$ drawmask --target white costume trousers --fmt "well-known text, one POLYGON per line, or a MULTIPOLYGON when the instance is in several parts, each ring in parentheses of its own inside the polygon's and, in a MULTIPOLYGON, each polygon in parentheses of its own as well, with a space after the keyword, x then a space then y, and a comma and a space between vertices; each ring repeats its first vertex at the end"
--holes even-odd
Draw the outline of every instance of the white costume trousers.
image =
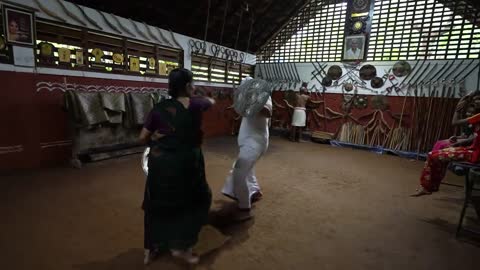
POLYGON ((255 175, 255 164, 265 151, 267 146, 253 145, 245 145, 240 146, 240 151, 237 159, 233 165, 233 167, 228 176, 221 193, 238 200, 238 207, 244 209, 251 208, 251 198, 253 194, 260 191, 260 188, 255 175))

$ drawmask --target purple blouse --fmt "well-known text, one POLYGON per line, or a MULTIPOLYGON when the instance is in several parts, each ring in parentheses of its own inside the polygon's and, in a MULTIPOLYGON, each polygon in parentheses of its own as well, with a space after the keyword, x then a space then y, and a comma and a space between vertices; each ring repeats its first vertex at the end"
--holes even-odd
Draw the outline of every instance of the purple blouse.
MULTIPOLYGON (((191 132, 198 132, 200 137, 201 135, 202 113, 211 107, 212 105, 208 99, 201 97, 190 97, 190 103, 188 109, 192 115, 194 123, 194 128, 197 129, 191 132)), ((172 131, 166 120, 162 116, 159 112, 152 110, 149 114, 145 123, 143 127, 152 132, 157 131, 162 134, 168 135, 172 133, 172 131)))

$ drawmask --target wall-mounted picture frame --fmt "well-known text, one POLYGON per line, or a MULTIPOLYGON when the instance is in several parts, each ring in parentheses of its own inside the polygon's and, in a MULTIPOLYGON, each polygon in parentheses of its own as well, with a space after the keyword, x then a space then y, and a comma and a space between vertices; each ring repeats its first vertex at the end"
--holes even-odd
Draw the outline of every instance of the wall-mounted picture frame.
POLYGON ((364 60, 366 47, 366 39, 367 41, 366 35, 352 35, 350 36, 346 36, 344 42, 343 51, 343 55, 342 60, 345 61, 353 61, 364 60))
POLYGON ((4 6, 4 21, 6 37, 8 43, 22 45, 33 46, 35 41, 34 34, 34 13, 32 12, 17 9, 8 6, 4 6))

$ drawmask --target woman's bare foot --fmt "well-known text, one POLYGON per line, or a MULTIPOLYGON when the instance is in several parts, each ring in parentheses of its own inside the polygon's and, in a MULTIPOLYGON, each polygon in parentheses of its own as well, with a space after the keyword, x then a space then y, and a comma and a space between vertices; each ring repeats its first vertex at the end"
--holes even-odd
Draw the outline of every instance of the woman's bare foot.
POLYGON ((149 265, 151 263, 150 250, 146 249, 144 251, 144 263, 145 265, 149 265))
POLYGON ((200 258, 192 252, 192 250, 191 248, 185 251, 183 250, 171 250, 171 253, 173 257, 181 259, 190 264, 198 264, 200 258))
POLYGON ((428 191, 422 187, 418 189, 417 188, 416 193, 412 194, 411 197, 419 197, 425 195, 431 195, 432 193, 428 191))
POLYGON ((147 265, 148 265, 153 261, 160 255, 160 251, 157 249, 152 250, 146 249, 144 251, 144 264, 147 265))

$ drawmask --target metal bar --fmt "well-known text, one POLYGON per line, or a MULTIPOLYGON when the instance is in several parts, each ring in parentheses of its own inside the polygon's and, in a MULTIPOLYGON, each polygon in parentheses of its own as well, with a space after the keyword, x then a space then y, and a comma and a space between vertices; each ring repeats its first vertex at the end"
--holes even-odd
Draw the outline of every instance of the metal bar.
POLYGON ((424 81, 424 85, 428 80, 430 77, 431 79, 432 74, 434 74, 433 72, 436 70, 438 63, 435 63, 433 67, 427 72, 429 73, 426 73, 424 77, 419 77, 418 80, 420 80, 424 81))
POLYGON ((295 63, 292 63, 293 67, 293 69, 295 72, 295 77, 297 78, 297 82, 299 83, 303 80, 300 79, 300 74, 298 73, 297 66, 295 63))
POLYGON ((253 30, 254 19, 253 18, 253 13, 251 16, 251 21, 249 34, 247 44, 246 52, 250 51, 249 50, 251 39, 252 34, 253 30))
POLYGON ((294 81, 295 79, 291 69, 291 67, 287 62, 286 65, 285 65, 287 69, 289 75, 289 79, 290 81, 294 81))
POLYGON ((242 23, 243 13, 244 12, 243 5, 240 12, 240 16, 239 25, 238 25, 236 37, 234 47, 235 51, 237 49, 238 41, 240 33, 241 23, 242 23))
POLYGON ((327 72, 326 74, 325 69, 328 65, 329 64, 325 64, 322 68, 322 64, 321 66, 320 62, 317 61, 317 65, 318 64, 320 68, 322 73, 319 75, 322 75, 324 78, 327 74, 327 72))
POLYGON ((406 82, 406 81, 410 76, 411 78, 412 73, 415 71, 417 66, 420 61, 416 61, 415 65, 414 66, 411 70, 409 74, 407 74, 407 75, 402 81, 399 85, 398 87, 402 87, 406 82))
POLYGON ((208 0, 208 4, 207 15, 205 28, 204 37, 204 42, 206 42, 207 38, 209 22, 210 14, 211 4, 211 0, 208 0))
MULTIPOLYGON (((476 63, 478 64, 465 75, 462 77, 463 78, 458 81, 463 81, 478 67, 480 67, 480 62, 478 63, 476 63)), ((479 75, 480 73, 480 68, 479 70, 479 75)))
POLYGON ((438 75, 444 72, 444 71, 448 66, 449 63, 450 65, 450 61, 447 61, 442 67, 433 77, 430 81, 430 82, 435 81, 437 81, 439 77, 437 79, 437 75, 438 75))
MULTIPOLYGON (((416 83, 416 78, 417 80, 418 76, 422 70, 426 61, 426 58, 424 58, 421 65, 418 67, 419 71, 414 74, 410 79, 408 83, 409 85, 410 86, 415 84, 416 83), (415 83, 412 83, 413 80, 415 83)), ((420 61, 419 59, 418 61, 420 61)))
POLYGON ((452 74, 454 74, 455 71, 464 63, 465 59, 464 59, 460 62, 461 63, 457 65, 456 68, 455 68, 446 75, 444 81, 448 79, 452 74))
POLYGON ((220 36, 220 40, 219 44, 222 45, 223 41, 223 37, 225 28, 225 25, 227 14, 229 2, 231 0, 226 0, 226 5, 224 11, 223 22, 220 36))
POLYGON ((474 60, 473 60, 460 71, 458 73, 452 80, 453 80, 454 83, 458 77, 462 74, 469 68, 471 67, 471 65, 476 61, 474 60))
POLYGON ((289 81, 288 77, 288 73, 287 71, 284 63, 281 63, 280 66, 281 69, 283 74, 284 74, 284 81, 288 82, 289 81))

